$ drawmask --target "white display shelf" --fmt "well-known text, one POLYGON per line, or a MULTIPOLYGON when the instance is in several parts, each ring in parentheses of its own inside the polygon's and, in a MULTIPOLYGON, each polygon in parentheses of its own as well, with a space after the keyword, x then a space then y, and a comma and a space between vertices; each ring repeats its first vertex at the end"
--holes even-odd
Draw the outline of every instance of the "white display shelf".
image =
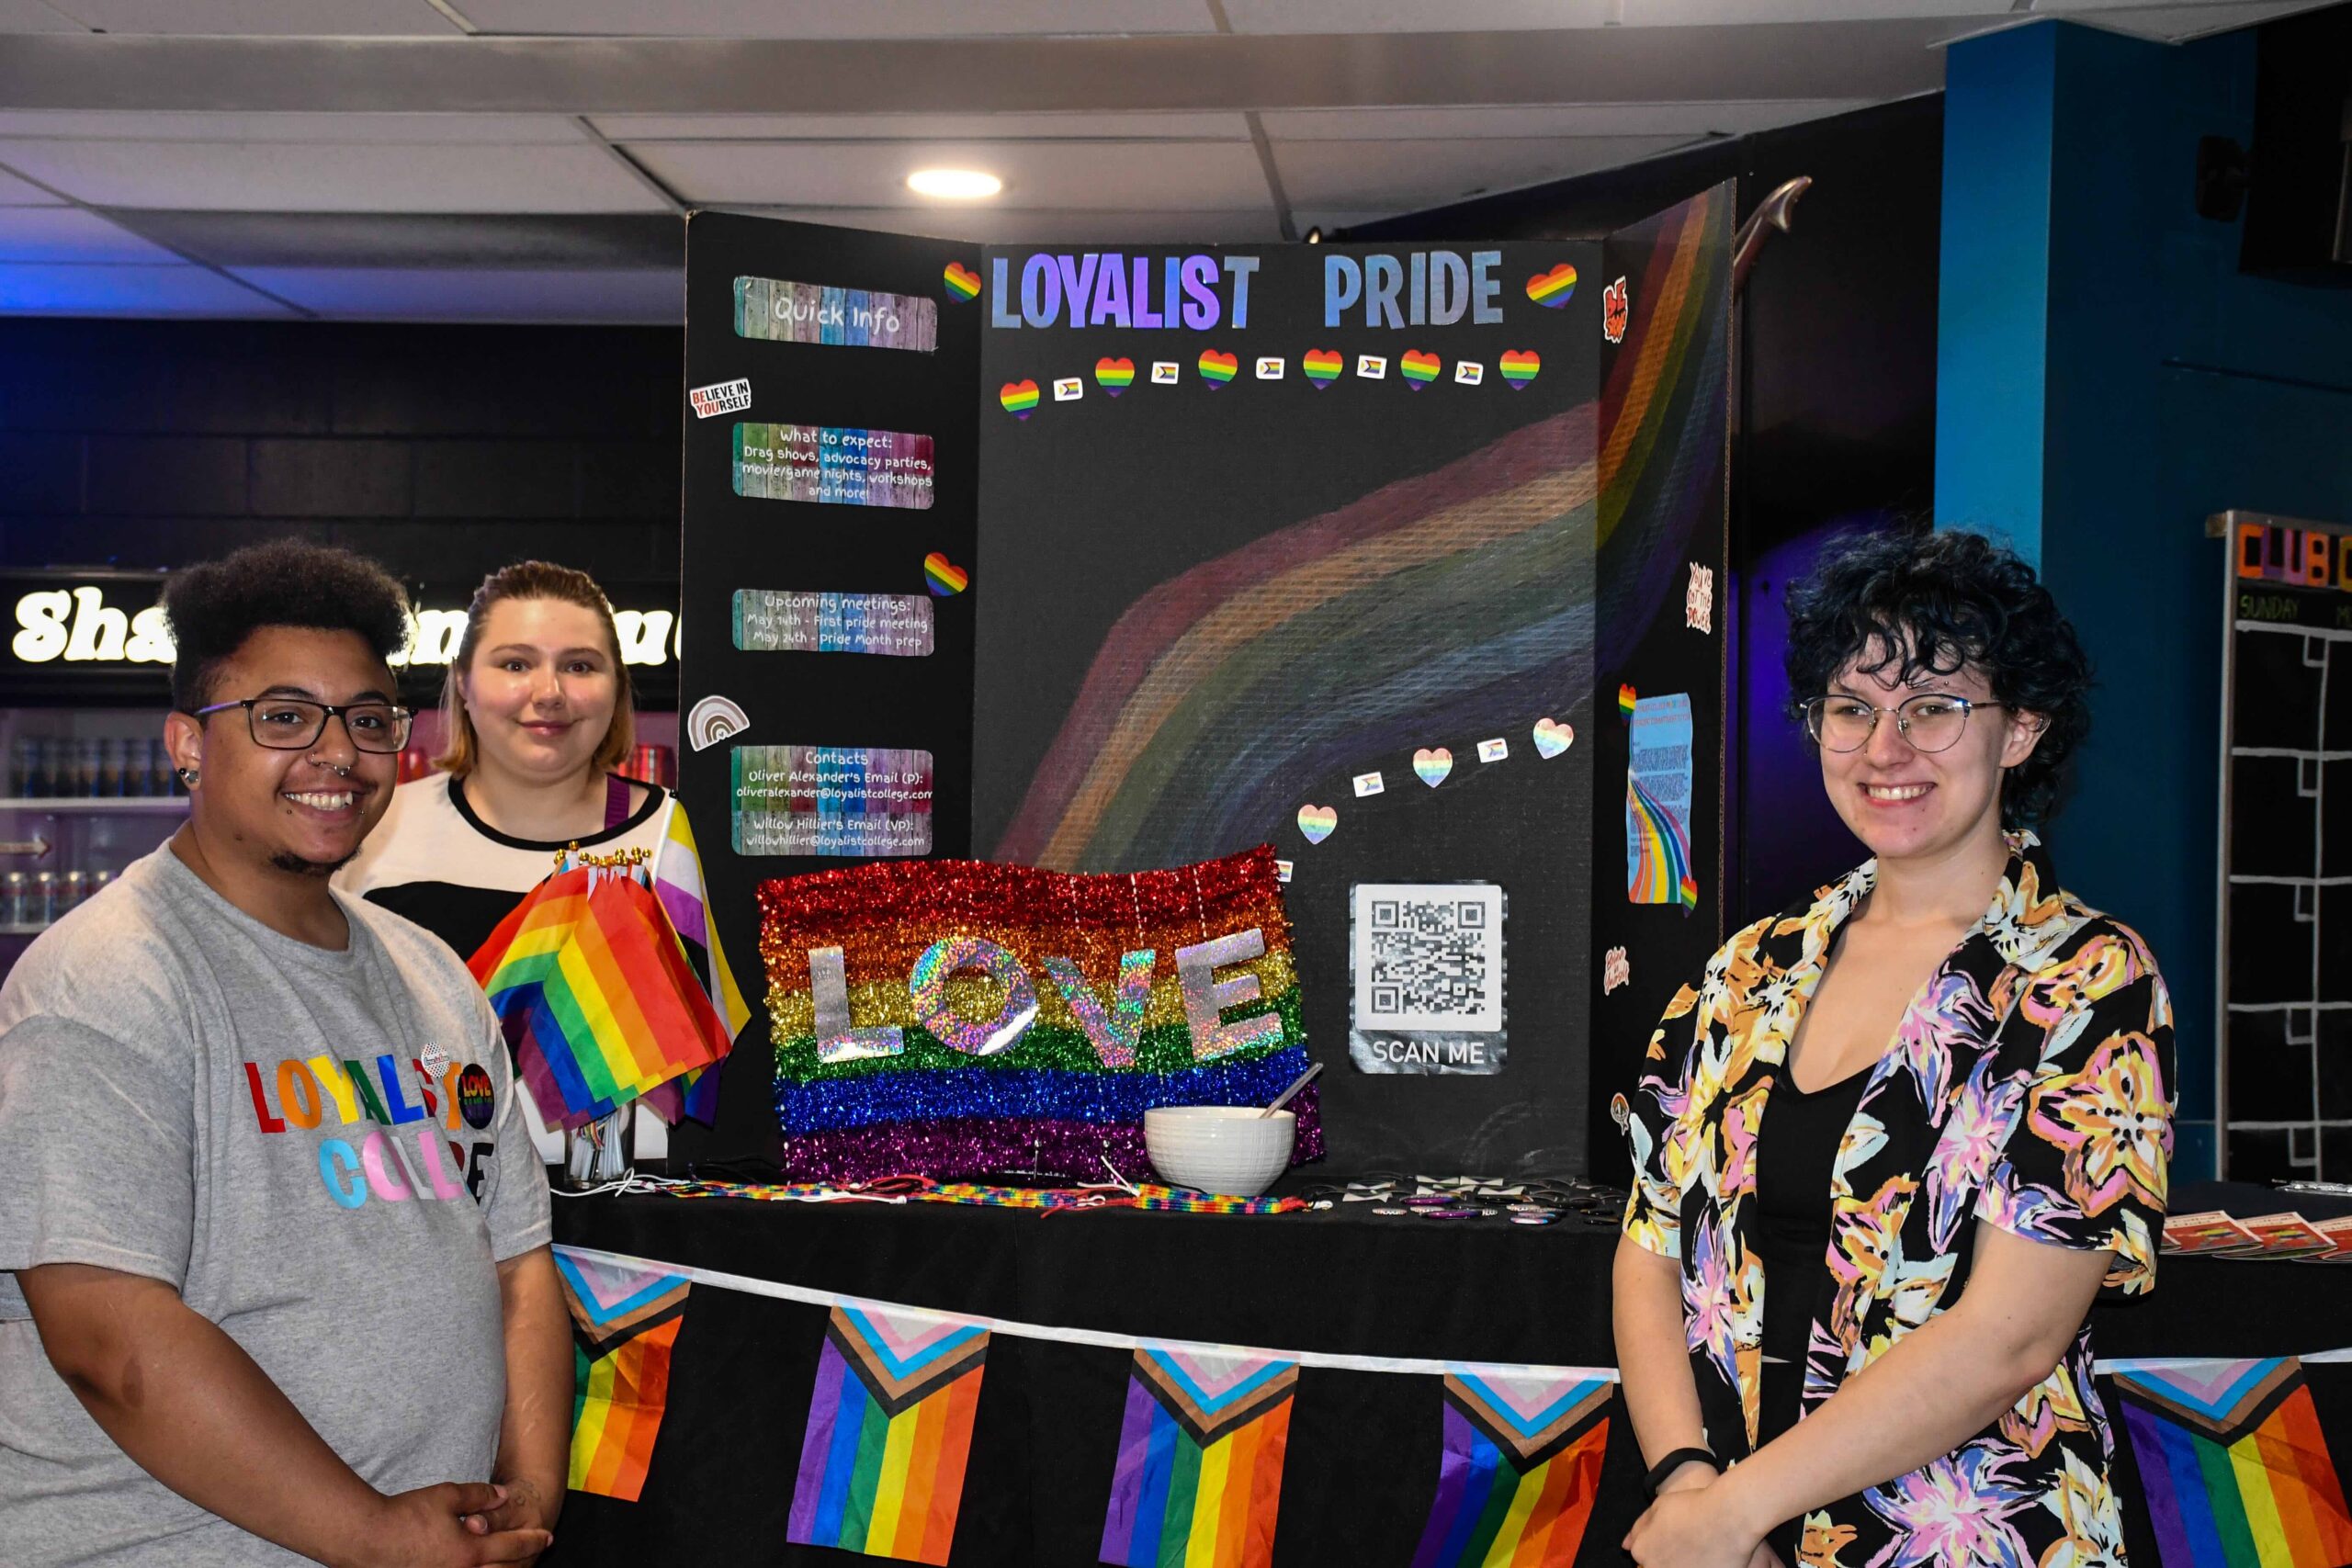
POLYGON ((0 797, 0 810, 44 814, 108 814, 185 813, 188 803, 187 796, 158 796, 74 797, 0 797))

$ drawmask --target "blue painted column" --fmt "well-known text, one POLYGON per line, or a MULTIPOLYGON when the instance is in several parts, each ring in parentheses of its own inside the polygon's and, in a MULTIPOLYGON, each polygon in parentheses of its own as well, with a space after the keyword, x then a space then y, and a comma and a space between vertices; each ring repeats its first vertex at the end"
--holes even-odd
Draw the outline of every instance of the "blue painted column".
POLYGON ((2220 554, 2200 528, 2204 511, 2231 503, 2168 489, 2159 439, 2169 301, 2160 280, 2168 226, 2200 224, 2190 207, 2195 136, 2172 133, 2186 51, 2070 24, 2041 23, 1962 42, 1949 51, 1940 291, 1936 519, 1939 526, 1974 527, 2006 539, 2033 561, 2082 636, 2099 674, 2091 738, 2075 758, 2075 790, 2045 833, 2067 887, 2141 931, 2158 956, 2175 999, 2182 1177, 2214 1173, 2215 1000, 2220 554))
POLYGON ((2038 24, 1968 40, 1948 51, 1939 269, 1935 513, 1939 526, 1971 526, 2003 537, 2030 560, 2040 560, 2042 527, 2043 435, 2049 329, 2048 300, 2058 26, 2038 24))

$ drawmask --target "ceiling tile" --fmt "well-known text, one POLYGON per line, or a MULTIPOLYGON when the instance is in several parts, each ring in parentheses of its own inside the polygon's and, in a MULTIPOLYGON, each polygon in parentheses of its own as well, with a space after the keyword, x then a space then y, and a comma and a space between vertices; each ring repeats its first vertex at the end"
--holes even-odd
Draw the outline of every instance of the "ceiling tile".
POLYGON ((175 264, 182 258, 106 220, 97 214, 72 207, 0 208, 0 262, 121 263, 175 264))
POLYGON ((512 33, 799 38, 900 38, 1063 34, 1201 33, 1214 28, 1204 0, 865 0, 854 5, 831 0, 461 0, 460 11, 485 33, 512 33))
POLYGON ((0 264, 0 314, 151 317, 182 315, 281 318, 294 314, 277 303, 209 270, 189 265, 82 265, 35 264, 0 264))
POLYGON ((88 26, 109 33, 259 36, 461 36, 461 29, 424 0, 305 0, 290 5, 282 0, 51 0, 57 8, 88 26))
POLYGON ((2319 8, 2330 0, 2277 0, 2273 3, 2180 4, 2150 6, 2143 0, 2040 0, 2035 8, 2037 16, 2055 16, 2165 41, 2180 40, 2255 25, 2286 16, 2319 8))
POLYGON ((663 209, 662 201, 600 147, 481 147, 0 140, 0 162, 96 206, 212 210, 460 212, 637 211, 663 209))
POLYGON ((968 115, 614 115, 591 117, 599 133, 615 141, 740 140, 774 141, 814 140, 837 141, 901 140, 946 141, 1179 139, 1248 141, 1246 118, 1238 112, 1059 113, 968 115))
POLYGON ((1404 141, 1342 141, 1275 142, 1274 152, 1285 190, 1295 209, 1310 206, 1405 211, 1613 167, 1667 152, 1688 141, 1679 137, 1404 141))
POLYGON ((438 143, 559 144, 585 142, 589 137, 575 119, 561 115, 288 112, 259 113, 216 111, 157 112, 130 110, 0 110, 0 137, 172 141, 435 144, 438 143))
POLYGON ((1245 209, 1268 200, 1262 171, 1250 144, 1222 142, 1032 142, 903 143, 842 142, 703 143, 631 143, 628 152, 683 197, 700 204, 927 208, 933 205, 904 188, 908 173, 931 165, 984 169, 1005 180, 1004 205, 1035 209, 1087 209, 1117 205, 1130 193, 1149 192, 1154 208, 1165 210, 1245 209))
POLYGON ((675 324, 683 319, 684 270, 555 271, 350 268, 237 268, 238 276, 323 316, 357 320, 625 322, 675 324))
POLYGON ((1845 22, 1877 19, 2004 13, 2010 9, 2010 0, 1453 0, 1439 6, 1421 0, 1225 0, 1227 13, 1237 32, 1272 34, 1366 33, 1474 30, 1544 30, 1620 25, 1636 28, 1798 21, 1845 22))
POLYGON ((981 243, 1261 243, 1280 241, 1278 223, 1270 205, 1233 210, 1142 211, 1117 209, 1093 210, 965 209, 857 208, 798 209, 729 207, 728 210, 851 228, 923 235, 981 243))
POLYGON ((88 29, 40 0, 0 0, 0 35, 62 31, 80 32, 88 29))
POLYGON ((1694 102, 1653 104, 1398 107, 1267 111, 1261 118, 1268 136, 1275 141, 1379 140, 1612 136, 1674 136, 1691 140, 1708 134, 1742 134, 1834 115, 1868 106, 1871 99, 1694 102))
POLYGON ((68 206, 64 199, 0 169, 0 207, 23 206, 68 206))

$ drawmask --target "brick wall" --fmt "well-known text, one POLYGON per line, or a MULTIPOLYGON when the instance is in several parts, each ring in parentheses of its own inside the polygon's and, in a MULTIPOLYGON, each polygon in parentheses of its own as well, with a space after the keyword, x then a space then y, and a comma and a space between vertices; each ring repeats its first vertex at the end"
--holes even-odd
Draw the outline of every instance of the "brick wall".
POLYGON ((405 580, 464 585, 510 560, 537 556, 582 568, 611 585, 677 581, 681 333, 667 329, 0 320, 0 566, 169 568, 196 562, 262 537, 293 534, 372 554, 405 580))

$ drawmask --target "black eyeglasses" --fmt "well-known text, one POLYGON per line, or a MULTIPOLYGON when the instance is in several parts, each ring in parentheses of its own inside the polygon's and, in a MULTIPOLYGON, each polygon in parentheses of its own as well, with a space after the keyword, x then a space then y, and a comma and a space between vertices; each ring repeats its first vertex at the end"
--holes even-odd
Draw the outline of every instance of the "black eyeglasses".
POLYGON ((339 716, 355 750, 374 753, 398 753, 406 744, 413 715, 408 708, 377 701, 335 705, 296 698, 263 697, 220 702, 191 711, 191 716, 201 717, 231 708, 244 708, 254 742, 266 749, 294 750, 309 748, 319 740, 330 717, 339 716))
POLYGON ((1869 742, 1882 715, 1893 717, 1903 739, 1919 753, 1936 753, 1949 749, 1958 741, 1974 707, 2000 708, 2004 704, 1978 703, 1954 695, 1930 693, 1912 696, 1891 707, 1878 707, 1849 695, 1816 697, 1803 705, 1808 736, 1828 751, 1845 753, 1860 750, 1869 742))

